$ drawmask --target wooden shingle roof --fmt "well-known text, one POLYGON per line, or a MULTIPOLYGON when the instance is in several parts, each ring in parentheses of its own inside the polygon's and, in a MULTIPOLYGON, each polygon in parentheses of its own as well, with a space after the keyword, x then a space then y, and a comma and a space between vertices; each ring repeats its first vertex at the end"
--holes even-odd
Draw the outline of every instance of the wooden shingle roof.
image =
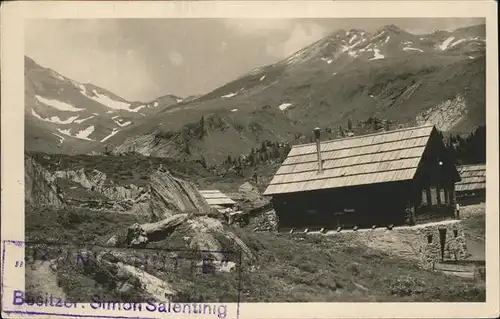
POLYGON ((236 204, 234 201, 220 191, 218 190, 201 190, 200 193, 205 199, 208 203, 210 205, 227 205, 236 204))
POLYGON ((458 169, 461 179, 461 181, 455 184, 455 189, 457 192, 484 189, 486 188, 486 164, 478 164, 476 165, 467 165, 459 166, 458 169))
POLYGON ((434 127, 428 125, 378 133, 320 142, 323 172, 319 173, 318 168, 316 144, 314 143, 294 146, 266 189, 263 195, 269 195, 335 188, 413 179, 434 127))

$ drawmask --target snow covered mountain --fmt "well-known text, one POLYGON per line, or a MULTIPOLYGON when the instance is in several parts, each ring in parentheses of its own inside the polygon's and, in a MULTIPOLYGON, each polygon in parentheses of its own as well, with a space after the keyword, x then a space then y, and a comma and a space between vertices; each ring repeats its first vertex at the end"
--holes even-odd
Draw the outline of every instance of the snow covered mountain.
POLYGON ((164 107, 177 103, 181 99, 174 96, 167 96, 149 103, 129 102, 106 90, 88 83, 84 84, 70 79, 50 69, 42 67, 29 58, 25 56, 25 138, 27 150, 34 150, 53 151, 67 153, 77 153, 85 149, 91 148, 98 144, 106 142, 109 138, 119 133, 140 119, 156 113, 164 107))
POLYGON ((179 103, 176 107, 162 110, 154 117, 129 129, 126 134, 109 138, 108 143, 119 153, 133 149, 145 155, 158 156, 205 158, 209 162, 219 162, 229 156, 247 154, 264 140, 290 141, 318 126, 326 129, 325 138, 334 137, 340 126, 346 127, 348 122, 361 126, 366 122, 374 123, 380 120, 400 125, 431 123, 446 131, 469 132, 485 122, 485 26, 481 25, 449 31, 439 31, 425 35, 413 35, 391 24, 373 33, 355 29, 338 31, 302 49, 283 60, 274 64, 257 68, 203 96, 179 103))
POLYGON ((346 128, 349 124, 360 131, 386 129, 403 125, 434 124, 442 130, 457 133, 466 133, 485 123, 485 24, 449 31, 438 31, 425 35, 411 34, 393 25, 388 25, 372 33, 356 29, 337 31, 274 64, 257 68, 207 94, 183 99, 168 95, 148 103, 128 102, 103 89, 69 80, 51 70, 42 68, 27 58, 26 111, 28 141, 33 149, 45 150, 47 143, 56 152, 83 152, 111 150, 116 153, 135 151, 147 156, 170 157, 178 159, 204 159, 208 163, 218 163, 227 158, 246 154, 266 140, 302 142, 316 125, 324 129, 324 138, 336 138, 341 127, 346 128))

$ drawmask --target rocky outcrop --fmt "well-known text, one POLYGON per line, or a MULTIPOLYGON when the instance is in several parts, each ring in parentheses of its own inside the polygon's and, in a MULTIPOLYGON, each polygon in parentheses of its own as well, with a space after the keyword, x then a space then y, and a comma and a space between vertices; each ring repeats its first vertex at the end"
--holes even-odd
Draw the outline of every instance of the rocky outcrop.
POLYGON ((133 184, 121 186, 113 186, 101 189, 101 193, 107 197, 113 200, 136 199, 148 199, 149 195, 148 190, 142 187, 137 186, 133 184))
POLYGON ((78 170, 58 171, 54 173, 55 177, 70 180, 80 184, 84 187, 88 189, 99 191, 101 190, 105 182, 107 177, 105 173, 99 171, 94 169, 92 172, 88 173, 87 174, 83 168, 78 170))
POLYGON ((64 205, 62 196, 54 181, 54 177, 31 157, 25 155, 25 201, 29 204, 36 206, 47 206, 60 207, 64 205))
POLYGON ((446 131, 452 128, 466 116, 467 112, 467 102, 462 95, 456 95, 453 99, 449 99, 433 107, 427 109, 417 116, 416 120, 419 125, 430 124, 434 124, 438 129, 446 131))
POLYGON ((58 178, 65 179, 78 183, 85 188, 99 193, 112 200, 118 201, 131 199, 141 201, 146 198, 149 194, 148 189, 144 187, 140 187, 133 184, 127 185, 106 185, 108 180, 106 174, 96 169, 89 173, 82 168, 78 170, 58 171, 54 173, 54 176, 58 178))
POLYGON ((135 224, 129 227, 127 231, 127 246, 132 247, 141 248, 145 247, 148 243, 161 241, 166 239, 176 231, 182 233, 187 241, 190 248, 197 251, 203 252, 203 255, 209 255, 216 261, 220 262, 226 260, 223 251, 228 250, 217 238, 223 236, 232 243, 231 251, 241 251, 243 257, 250 260, 256 259, 251 250, 242 240, 229 230, 225 229, 220 220, 204 216, 190 216, 187 214, 176 214, 158 222, 142 224, 135 224))
POLYGON ((173 216, 171 215, 187 213, 186 214, 204 215, 217 214, 216 210, 210 207, 206 201, 199 192, 197 188, 191 183, 174 177, 165 169, 161 168, 151 175, 150 180, 151 197, 150 204, 151 221, 157 221, 173 216))

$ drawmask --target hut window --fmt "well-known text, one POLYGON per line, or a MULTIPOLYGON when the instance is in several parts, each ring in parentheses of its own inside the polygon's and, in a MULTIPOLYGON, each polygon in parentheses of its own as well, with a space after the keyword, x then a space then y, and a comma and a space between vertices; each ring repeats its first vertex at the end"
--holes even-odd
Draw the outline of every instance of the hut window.
POLYGON ((428 234, 430 235, 427 235, 427 240, 428 244, 431 244, 432 242, 432 236, 433 238, 432 234, 428 234))
POLYGON ((446 202, 445 189, 441 188, 439 194, 440 192, 440 202, 441 204, 445 204, 446 202))
POLYGON ((439 186, 437 186, 436 191, 437 201, 437 205, 441 205, 442 201, 441 200, 441 190, 439 186))
POLYGON ((422 205, 428 205, 428 197, 427 190, 423 189, 425 190, 422 190, 422 196, 421 201, 422 205))
POLYGON ((432 199, 431 192, 429 188, 426 189, 427 199, 427 205, 431 205, 432 203, 432 199))
POLYGON ((432 188, 430 189, 431 197, 431 203, 433 206, 438 204, 438 196, 436 188, 432 188))
POLYGON ((454 236, 456 239, 458 236, 458 230, 454 229, 456 230, 453 230, 454 236))

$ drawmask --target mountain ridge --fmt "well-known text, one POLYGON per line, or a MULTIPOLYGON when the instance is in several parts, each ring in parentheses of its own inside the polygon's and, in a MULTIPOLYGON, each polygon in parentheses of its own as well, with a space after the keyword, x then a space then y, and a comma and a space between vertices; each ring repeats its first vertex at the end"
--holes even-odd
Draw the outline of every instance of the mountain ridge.
POLYGON ((430 123, 445 131, 466 133, 485 123, 485 24, 422 35, 411 34, 391 24, 372 33, 358 29, 338 30, 283 59, 272 64, 259 67, 203 95, 183 100, 175 98, 177 103, 162 105, 154 115, 135 119, 134 123, 99 145, 89 145, 82 152, 99 152, 110 151, 117 154, 133 151, 148 156, 172 157, 179 159, 203 157, 209 163, 222 162, 229 154, 233 157, 246 154, 266 140, 299 143, 307 139, 312 127, 321 126, 326 132, 325 139, 343 135, 348 121, 355 124, 349 130, 354 134, 411 125, 430 123))
POLYGON ((25 142, 27 150, 33 150, 69 153, 80 153, 89 148, 95 147, 95 144, 104 142, 109 138, 141 118, 154 114, 165 107, 178 103, 180 98, 174 95, 166 95, 148 103, 144 103, 140 101, 128 101, 108 90, 90 83, 82 83, 71 79, 50 68, 42 67, 31 58, 25 55, 25 142), (161 99, 161 108, 157 101, 161 99))

